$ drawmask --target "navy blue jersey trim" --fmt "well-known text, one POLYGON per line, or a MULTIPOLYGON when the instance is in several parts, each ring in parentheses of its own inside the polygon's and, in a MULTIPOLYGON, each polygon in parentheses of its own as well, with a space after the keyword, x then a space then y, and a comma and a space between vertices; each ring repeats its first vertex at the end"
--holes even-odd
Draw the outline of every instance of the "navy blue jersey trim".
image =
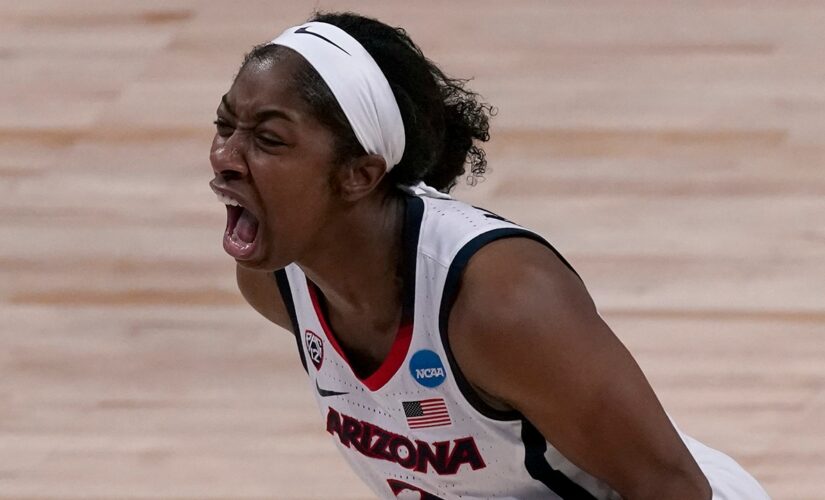
POLYGON ((525 467, 531 477, 541 482, 563 500, 598 500, 593 495, 561 472, 552 468, 545 456, 547 445, 545 438, 530 422, 522 417, 522 430, 521 435, 525 448, 525 467))
POLYGON ((402 299, 402 316, 401 321, 402 325, 413 323, 414 315, 416 280, 416 270, 419 239, 424 210, 424 202, 418 196, 405 196, 405 219, 403 227, 402 242, 403 267, 402 276, 404 287, 404 293, 402 299))
POLYGON ((498 239, 517 237, 522 237, 534 240, 546 246, 569 268, 578 276, 576 272, 563 256, 545 240, 538 235, 525 229, 517 228, 499 228, 479 235, 464 245, 455 256, 448 271, 442 296, 439 315, 439 323, 441 339, 452 371, 454 375, 458 386, 465 398, 477 411, 491 419, 510 421, 522 418, 520 413, 516 411, 505 411, 494 408, 484 402, 477 392, 466 379, 459 367, 452 353, 449 341, 448 328, 449 317, 457 295, 464 269, 472 256, 484 246, 498 239))
POLYGON ((292 294, 287 274, 284 268, 273 273, 283 301, 285 305, 291 321, 293 333, 295 337, 299 353, 300 360, 305 371, 308 371, 303 348, 303 343, 301 340, 301 334, 294 305, 292 294))

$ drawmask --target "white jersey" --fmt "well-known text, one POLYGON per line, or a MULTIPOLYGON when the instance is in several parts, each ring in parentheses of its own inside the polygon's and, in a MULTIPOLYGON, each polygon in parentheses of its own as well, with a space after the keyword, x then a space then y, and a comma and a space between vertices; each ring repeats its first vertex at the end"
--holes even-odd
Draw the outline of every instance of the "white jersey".
MULTIPOLYGON (((388 355, 376 371, 364 378, 357 376, 325 319, 321 294, 296 264, 275 273, 281 293, 291 317, 298 347, 328 433, 354 470, 380 498, 463 499, 616 499, 620 496, 603 482, 581 470, 559 452, 518 412, 496 410, 483 402, 463 376, 452 355, 447 334, 448 319, 462 272, 472 255, 487 243, 501 238, 524 237, 539 241, 555 252, 544 239, 496 215, 454 200, 442 200, 409 196, 407 202, 404 236, 405 291, 401 325, 388 355)), ((713 485, 709 469, 723 463, 727 476, 745 474, 730 458, 695 441, 684 438, 713 485)), ((714 498, 766 498, 745 490, 748 496, 724 496, 723 485, 714 485, 714 498)))

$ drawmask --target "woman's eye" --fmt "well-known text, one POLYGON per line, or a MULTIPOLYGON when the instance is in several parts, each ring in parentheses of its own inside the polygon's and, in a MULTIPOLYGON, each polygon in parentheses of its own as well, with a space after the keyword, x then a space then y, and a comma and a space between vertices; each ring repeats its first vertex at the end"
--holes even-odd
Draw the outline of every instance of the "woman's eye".
POLYGON ((227 121, 219 118, 213 122, 216 126, 217 131, 218 135, 223 137, 227 137, 231 135, 234 129, 227 121))
POLYGON ((284 143, 277 139, 261 135, 256 135, 257 140, 263 145, 271 147, 280 146, 284 144, 284 143))

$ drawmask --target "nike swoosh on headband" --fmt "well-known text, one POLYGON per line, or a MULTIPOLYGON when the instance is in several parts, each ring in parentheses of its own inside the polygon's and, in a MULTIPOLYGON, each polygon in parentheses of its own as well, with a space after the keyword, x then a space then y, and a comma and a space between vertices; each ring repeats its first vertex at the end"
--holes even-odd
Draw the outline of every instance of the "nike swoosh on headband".
POLYGON ((315 36, 331 44, 339 49, 348 55, 352 55, 341 47, 332 41, 320 34, 313 32, 309 31, 306 26, 303 26, 294 31, 294 33, 299 34, 307 34, 315 36))

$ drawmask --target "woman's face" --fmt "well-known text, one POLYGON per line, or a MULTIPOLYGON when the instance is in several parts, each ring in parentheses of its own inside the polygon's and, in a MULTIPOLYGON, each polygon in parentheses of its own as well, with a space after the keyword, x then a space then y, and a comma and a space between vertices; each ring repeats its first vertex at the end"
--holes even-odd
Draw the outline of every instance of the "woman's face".
POLYGON ((296 92, 291 78, 299 64, 307 64, 297 55, 288 51, 275 62, 252 60, 241 70, 228 93, 223 97, 217 111, 217 129, 212 143, 210 159, 216 177, 210 183, 222 202, 227 204, 227 223, 223 244, 226 251, 245 267, 269 271, 279 269, 301 258, 335 213, 335 199, 330 180, 335 156, 333 134, 312 116, 308 106, 296 92))

